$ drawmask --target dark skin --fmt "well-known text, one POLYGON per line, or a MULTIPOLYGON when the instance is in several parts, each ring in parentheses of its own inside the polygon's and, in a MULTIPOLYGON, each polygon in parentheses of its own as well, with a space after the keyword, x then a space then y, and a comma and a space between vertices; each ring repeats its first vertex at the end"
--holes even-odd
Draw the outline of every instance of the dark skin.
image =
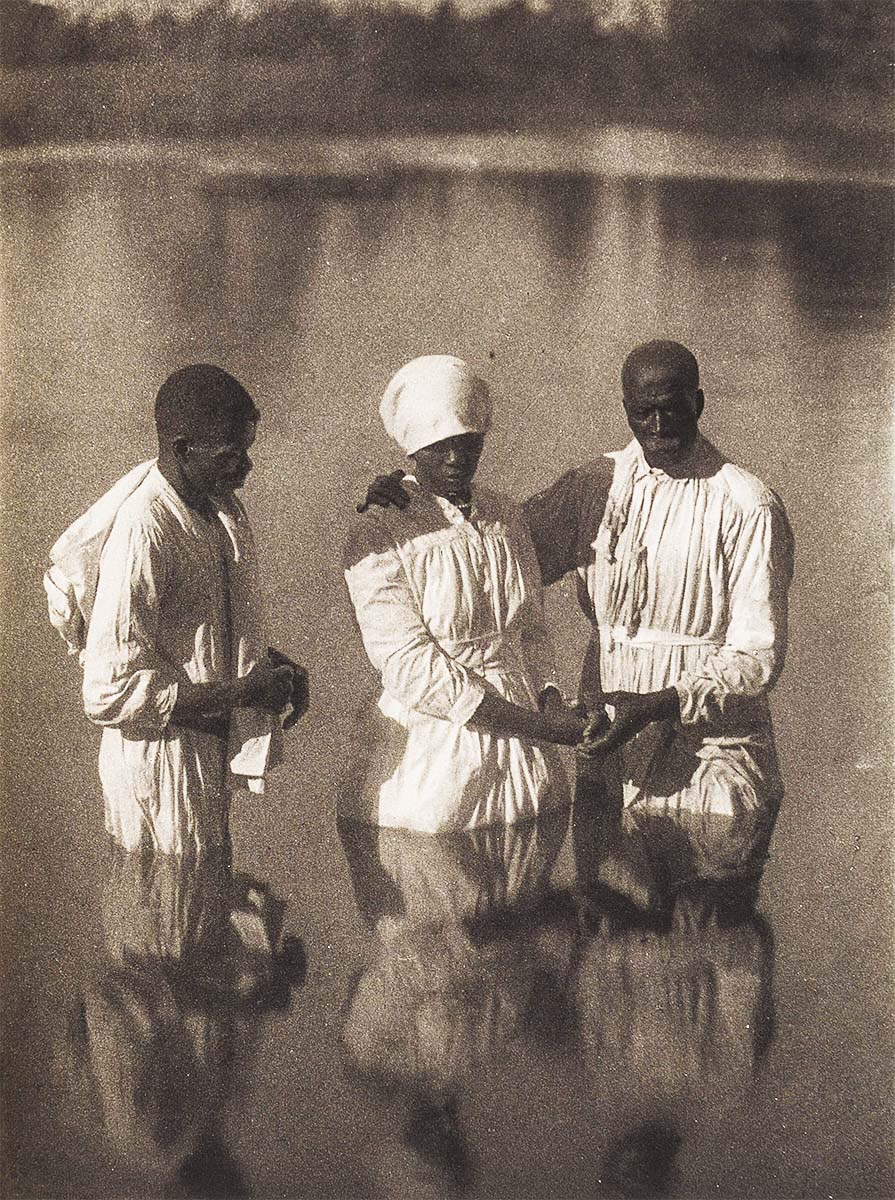
MULTIPOLYGON (((704 407, 704 395, 698 384, 698 369, 694 357, 683 347, 671 342, 655 342, 639 348, 627 358, 623 372, 623 402, 628 425, 643 451, 647 463, 672 475, 684 472, 698 436, 698 423, 704 407)), ((680 715, 679 697, 674 687, 648 693, 620 691, 603 693, 588 700, 596 706, 578 744, 578 752, 587 757, 605 757, 655 721, 679 721, 680 715), (615 711, 609 723, 602 705, 611 705, 615 711)), ((402 484, 405 471, 399 470, 374 478, 359 512, 371 504, 405 508, 411 498, 402 484)))
MULTIPOLYGON (((187 504, 207 521, 216 520, 215 501, 224 499, 244 484, 252 466, 248 452, 254 442, 259 414, 251 411, 240 417, 222 420, 199 432, 159 429, 159 470, 187 504)), ((227 738, 230 715, 235 708, 256 707, 278 714, 291 705, 291 709, 283 722, 283 730, 289 730, 308 709, 309 689, 307 671, 282 652, 269 648, 266 661, 257 664, 244 676, 234 681, 201 683, 184 680, 178 681, 178 695, 171 717, 171 724, 184 726, 227 738)))
MULTIPOLYGON (((623 402, 629 427, 640 445, 648 465, 673 475, 684 470, 698 436, 698 422, 704 407, 704 396, 693 377, 694 367, 674 344, 659 344, 629 357, 623 376, 623 402)), ((615 716, 606 732, 589 731, 579 751, 590 757, 605 756, 634 737, 654 721, 680 721, 679 697, 675 689, 670 687, 650 693, 614 692, 602 694, 602 702, 615 708, 615 716)))
MULTIPOLYGON (((516 737, 559 744, 577 745, 584 733, 585 720, 565 704, 556 688, 547 688, 542 696, 538 711, 515 705, 492 690, 487 690, 476 711, 468 723, 470 727, 501 737, 516 737)), ((420 449, 411 456, 417 482, 422 490, 444 497, 456 504, 466 503, 471 497, 470 488, 484 447, 484 434, 466 433, 448 438, 420 449)), ((410 500, 409 494, 402 489, 404 502, 398 506, 404 508, 410 500)), ((397 483, 399 477, 397 473, 392 479, 397 483)))

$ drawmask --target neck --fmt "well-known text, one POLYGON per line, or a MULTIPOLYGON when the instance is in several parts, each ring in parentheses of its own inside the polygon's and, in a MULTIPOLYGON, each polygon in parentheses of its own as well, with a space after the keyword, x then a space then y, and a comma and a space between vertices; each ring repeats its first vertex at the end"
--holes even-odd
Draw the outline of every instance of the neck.
POLYGON ((452 491, 442 488, 434 488, 421 481, 415 472, 411 472, 407 477, 413 480, 420 489, 430 494, 439 496, 456 505, 470 503, 471 499, 471 485, 458 491, 452 491))
POLYGON ((644 460, 650 468, 662 470, 667 475, 680 478, 685 477, 689 474, 700 439, 698 432, 693 440, 683 453, 676 460, 665 463, 650 463, 642 447, 640 447, 640 452, 644 460))

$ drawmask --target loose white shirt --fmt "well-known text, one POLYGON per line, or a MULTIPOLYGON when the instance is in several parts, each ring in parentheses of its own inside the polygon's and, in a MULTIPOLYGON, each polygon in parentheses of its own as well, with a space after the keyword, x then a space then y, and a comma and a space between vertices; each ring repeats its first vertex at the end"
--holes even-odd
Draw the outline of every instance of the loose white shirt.
POLYGON ((468 725, 488 689, 521 707, 536 708, 539 689, 552 672, 552 647, 544 623, 538 565, 518 506, 487 489, 475 487, 469 520, 450 501, 425 492, 409 478, 410 503, 404 510, 373 508, 353 523, 347 543, 345 577, 367 655, 381 677, 382 691, 377 704, 359 724, 354 770, 344 788, 341 815, 379 825, 432 832, 516 821, 568 802, 567 783, 554 747, 488 734, 468 725))
POLYGON ((622 749, 613 764, 621 770, 625 802, 728 816, 778 803, 781 793, 767 697, 782 667, 787 639, 787 594, 792 572, 793 541, 782 502, 760 480, 726 460, 708 441, 700 437, 686 463, 674 474, 648 466, 638 442, 564 475, 555 485, 526 502, 525 511, 546 583, 576 570, 580 605, 594 628, 582 683, 582 695, 618 690, 644 693, 675 687, 680 703, 680 723, 655 723, 622 749))
POLYGON ((245 511, 235 496, 219 502, 217 515, 208 521, 189 507, 155 466, 118 510, 102 549, 95 593, 83 655, 83 700, 86 715, 103 729, 99 759, 107 830, 127 850, 147 843, 160 853, 182 854, 215 846, 226 840, 230 787, 238 781, 259 783, 278 752, 278 723, 261 710, 239 709, 232 715, 230 744, 215 735, 170 722, 181 682, 226 682, 246 673, 264 653, 260 638, 254 545, 245 511))

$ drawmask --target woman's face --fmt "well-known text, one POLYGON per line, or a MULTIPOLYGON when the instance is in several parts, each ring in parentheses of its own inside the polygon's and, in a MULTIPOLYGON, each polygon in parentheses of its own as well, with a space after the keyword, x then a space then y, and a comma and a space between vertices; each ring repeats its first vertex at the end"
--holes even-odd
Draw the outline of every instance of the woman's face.
POLYGON ((453 436, 420 449, 410 456, 414 462, 416 478, 423 489, 442 497, 467 496, 484 447, 484 433, 466 433, 453 436))

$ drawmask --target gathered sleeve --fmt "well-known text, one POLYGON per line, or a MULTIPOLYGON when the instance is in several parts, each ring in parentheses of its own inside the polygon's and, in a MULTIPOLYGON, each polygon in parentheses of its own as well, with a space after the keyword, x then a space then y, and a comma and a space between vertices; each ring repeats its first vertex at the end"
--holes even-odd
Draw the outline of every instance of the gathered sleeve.
POLYGON ((592 557, 592 544, 596 539, 608 498, 613 476, 613 462, 607 458, 602 458, 567 472, 550 487, 530 497, 523 505, 524 518, 529 530, 544 584, 552 584, 570 572, 586 566, 592 557))
POLYGON ((160 600, 165 584, 165 564, 159 541, 141 524, 116 521, 103 550, 97 588, 84 654, 83 701, 85 714, 97 725, 115 727, 141 735, 158 736, 167 726, 177 698, 177 671, 159 653, 160 600))
POLYGON ((681 719, 684 724, 721 720, 736 708, 738 698, 760 696, 772 687, 782 669, 787 643, 788 592, 793 572, 794 548, 792 533, 782 503, 774 496, 767 502, 737 516, 725 537, 725 554, 728 570, 728 615, 725 641, 694 670, 682 676, 675 686, 680 703, 681 719))
POLYGON ((396 544, 374 515, 358 522, 350 532, 346 547, 345 577, 367 655, 380 674, 384 690, 406 708, 463 726, 475 714, 486 692, 485 681, 446 653, 429 631, 396 544))

